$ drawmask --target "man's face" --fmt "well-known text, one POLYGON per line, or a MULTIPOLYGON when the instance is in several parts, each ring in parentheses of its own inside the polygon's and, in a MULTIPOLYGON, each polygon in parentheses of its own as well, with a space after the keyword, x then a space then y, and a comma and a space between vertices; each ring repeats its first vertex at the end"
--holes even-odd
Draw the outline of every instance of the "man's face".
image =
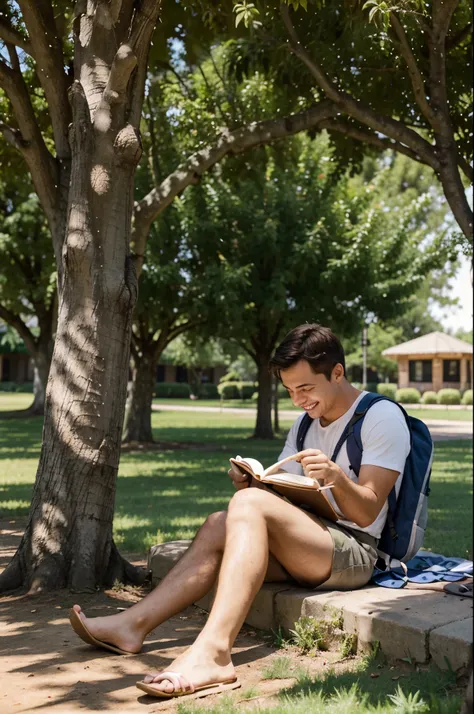
POLYGON ((306 360, 301 360, 289 368, 281 371, 280 375, 283 385, 288 391, 289 395, 295 406, 301 407, 313 418, 320 418, 331 411, 337 398, 338 389, 343 371, 342 366, 336 364, 329 382, 324 374, 315 374, 306 360))

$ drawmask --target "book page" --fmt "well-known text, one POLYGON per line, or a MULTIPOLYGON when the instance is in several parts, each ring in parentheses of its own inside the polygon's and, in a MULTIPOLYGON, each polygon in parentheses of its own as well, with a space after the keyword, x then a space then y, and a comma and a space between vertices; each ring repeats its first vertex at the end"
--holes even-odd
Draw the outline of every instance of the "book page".
POLYGON ((258 460, 251 458, 246 458, 244 459, 238 455, 234 459, 230 459, 231 463, 235 463, 238 467, 240 463, 249 467, 252 472, 258 476, 262 477, 264 473, 264 468, 262 464, 258 460))
POLYGON ((262 482, 269 481, 267 482, 277 483, 282 482, 280 483, 298 484, 310 487, 319 488, 319 484, 311 478, 304 476, 286 472, 276 473, 277 474, 267 475, 262 477, 262 482))

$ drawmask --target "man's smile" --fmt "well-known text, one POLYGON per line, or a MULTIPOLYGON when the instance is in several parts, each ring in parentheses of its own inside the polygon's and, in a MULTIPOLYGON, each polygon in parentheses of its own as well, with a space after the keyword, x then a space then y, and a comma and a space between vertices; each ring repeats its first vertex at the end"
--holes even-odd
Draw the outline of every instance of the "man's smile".
POLYGON ((305 411, 310 411, 314 409, 319 403, 319 401, 317 401, 315 402, 310 404, 302 407, 305 411))

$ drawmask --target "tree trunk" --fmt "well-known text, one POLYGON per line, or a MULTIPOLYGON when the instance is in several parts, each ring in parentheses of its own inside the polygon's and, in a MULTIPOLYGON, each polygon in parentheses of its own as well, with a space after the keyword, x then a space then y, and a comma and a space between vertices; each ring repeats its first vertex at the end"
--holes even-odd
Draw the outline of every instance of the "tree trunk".
POLYGON ((257 418, 253 438, 270 439, 274 438, 272 423, 272 376, 268 368, 269 360, 269 356, 266 352, 257 354, 256 365, 257 363, 258 385, 257 418))
POLYGON ((32 592, 67 586, 77 591, 90 591, 133 576, 132 568, 120 558, 112 539, 112 525, 127 383, 132 312, 136 299, 137 281, 129 251, 134 177, 141 149, 138 133, 148 50, 160 3, 145 0, 134 10, 135 3, 112 4, 99 0, 86 9, 77 3, 74 23, 75 41, 75 80, 71 88, 73 119, 69 137, 72 153, 67 228, 63 249, 63 274, 59 302, 58 325, 46 395, 43 442, 28 523, 17 553, 0 578, 0 592, 24 585, 32 592), (119 9, 120 17, 111 15, 119 9))
POLYGON ((31 415, 38 416, 44 416, 45 397, 46 389, 49 373, 51 361, 51 354, 47 355, 40 355, 39 352, 35 356, 34 363, 34 380, 33 384, 34 400, 28 411, 31 415))
POLYGON ((153 349, 141 350, 141 356, 134 354, 133 361, 132 385, 126 409, 122 442, 134 442, 149 443, 153 442, 153 437, 151 424, 152 402, 156 378, 156 368, 159 357, 156 353, 156 344, 153 349))
POLYGON ((274 388, 273 401, 273 426, 275 433, 278 433, 280 429, 279 424, 279 398, 278 394, 279 380, 275 375, 273 384, 274 388))

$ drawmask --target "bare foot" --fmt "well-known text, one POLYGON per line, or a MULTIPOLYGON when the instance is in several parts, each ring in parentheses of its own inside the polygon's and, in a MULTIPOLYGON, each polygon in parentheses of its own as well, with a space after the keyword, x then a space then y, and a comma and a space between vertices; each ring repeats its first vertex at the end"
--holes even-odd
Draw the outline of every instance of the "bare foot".
MULTIPOLYGON (((206 646, 196 642, 182 655, 175 660, 165 671, 175 672, 183 675, 186 680, 196 688, 211 684, 232 681, 235 677, 235 671, 229 652, 219 652, 211 646, 206 646)), ((145 675, 143 682, 153 684, 153 688, 171 695, 176 689, 170 680, 165 680, 154 683, 159 673, 145 675)))
POLYGON ((124 617, 124 613, 103 617, 87 618, 82 611, 80 606, 76 604, 72 607, 80 617, 89 631, 96 639, 113 645, 127 652, 133 653, 137 653, 141 650, 145 634, 142 633, 137 626, 132 623, 129 618, 124 617))

